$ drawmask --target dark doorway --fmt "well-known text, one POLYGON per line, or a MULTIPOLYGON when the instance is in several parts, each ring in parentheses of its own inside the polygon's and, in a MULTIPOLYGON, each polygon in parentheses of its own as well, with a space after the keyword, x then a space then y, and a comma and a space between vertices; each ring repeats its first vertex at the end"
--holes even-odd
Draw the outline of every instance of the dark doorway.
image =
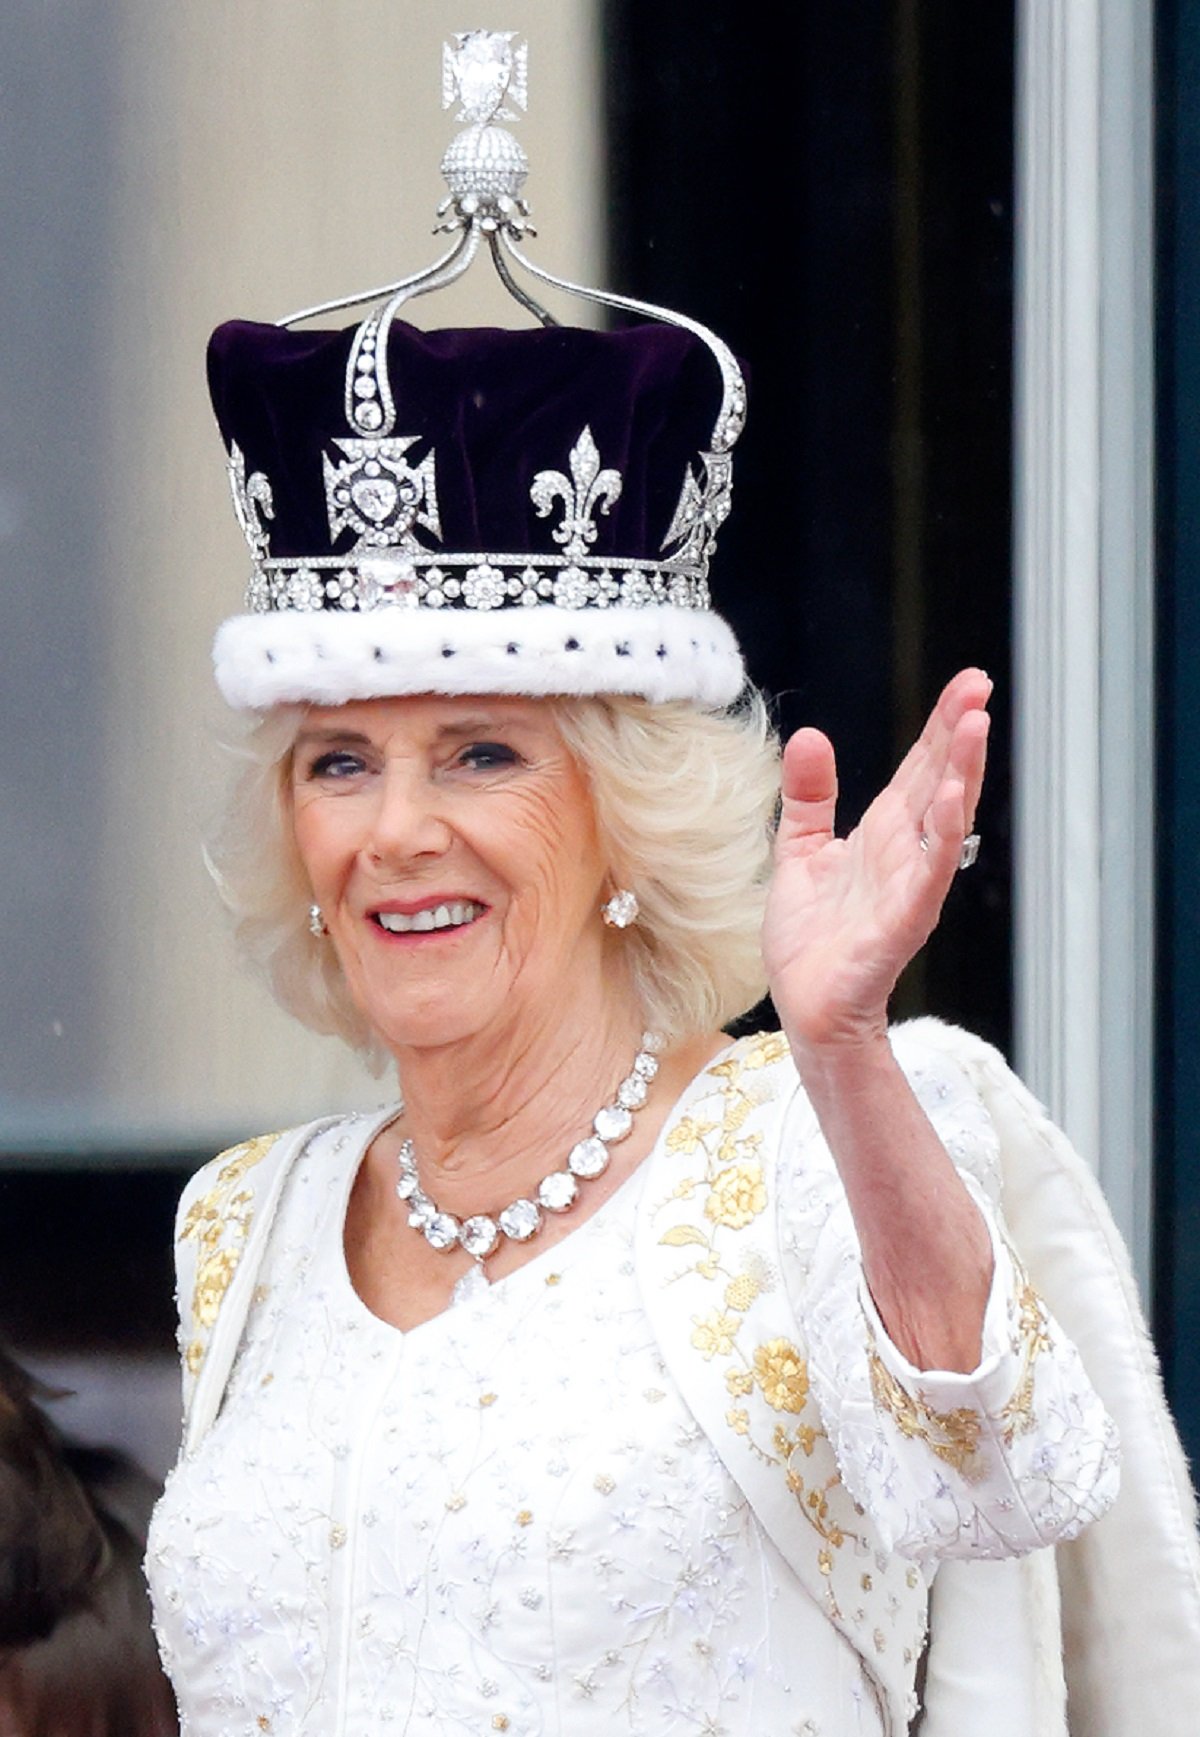
POLYGON ((979 826, 986 843, 977 868, 956 887, 937 937, 899 989, 896 1014, 934 1010, 1007 1047, 1011 1036, 1009 755, 1013 105, 1013 10, 1007 3, 965 7, 952 0, 896 0, 842 9, 805 0, 772 28, 716 0, 607 0, 603 10, 609 142, 611 279, 617 288, 688 311, 716 328, 748 364, 751 420, 736 460, 735 512, 724 532, 714 589, 745 645, 754 679, 776 697, 785 731, 804 721, 827 728, 839 750, 844 821, 853 819, 886 778, 945 679, 962 663, 980 663, 997 679, 992 765, 979 826))

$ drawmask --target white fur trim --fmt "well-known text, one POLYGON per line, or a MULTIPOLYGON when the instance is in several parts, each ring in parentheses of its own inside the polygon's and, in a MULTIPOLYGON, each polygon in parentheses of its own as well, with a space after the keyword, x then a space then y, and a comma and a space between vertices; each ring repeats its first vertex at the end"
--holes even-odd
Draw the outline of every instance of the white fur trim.
POLYGON ((735 700, 746 678, 736 640, 727 623, 716 614, 664 604, 650 607, 570 610, 551 605, 493 611, 386 609, 364 613, 283 611, 230 617, 218 630, 213 651, 217 683, 230 706, 261 710, 283 703, 341 704, 349 700, 419 693, 561 695, 628 694, 654 701, 686 700, 711 709, 735 700))

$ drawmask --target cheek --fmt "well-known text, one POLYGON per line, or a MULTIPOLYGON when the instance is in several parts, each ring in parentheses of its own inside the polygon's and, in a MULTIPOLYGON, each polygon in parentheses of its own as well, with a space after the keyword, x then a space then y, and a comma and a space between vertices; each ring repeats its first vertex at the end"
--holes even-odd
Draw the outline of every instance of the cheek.
POLYGON ((605 873, 590 806, 571 791, 555 790, 524 802, 511 830, 512 881, 517 889, 524 888, 531 896, 539 916, 549 917, 596 906, 605 873))
POLYGON ((348 811, 348 805, 300 795, 292 799, 291 830, 299 860, 314 888, 336 876, 355 851, 353 817, 348 811))

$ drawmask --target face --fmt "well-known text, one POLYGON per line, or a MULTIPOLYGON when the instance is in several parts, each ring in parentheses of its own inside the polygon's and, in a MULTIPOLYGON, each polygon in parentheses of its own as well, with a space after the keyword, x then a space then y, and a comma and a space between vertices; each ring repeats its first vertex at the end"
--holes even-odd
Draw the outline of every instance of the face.
POLYGON ((354 998, 390 1048, 439 1045, 490 1032, 497 1036, 522 1018, 542 1019, 562 1001, 563 987, 603 983, 604 932, 599 914, 607 878, 586 777, 565 748, 546 702, 520 698, 415 696, 310 709, 294 744, 292 788, 294 839, 354 998))

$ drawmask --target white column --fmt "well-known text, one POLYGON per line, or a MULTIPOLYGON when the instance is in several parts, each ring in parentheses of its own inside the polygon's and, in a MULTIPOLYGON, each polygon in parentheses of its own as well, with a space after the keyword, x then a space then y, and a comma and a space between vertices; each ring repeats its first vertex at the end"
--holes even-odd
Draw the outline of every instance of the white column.
POLYGON ((1138 0, 1021 0, 1018 33, 1015 532, 1016 810, 1016 1018, 1018 1065, 1097 1170, 1131 1247, 1144 1290, 1149 1281, 1153 1016, 1153 677, 1152 26, 1149 7, 1138 0))

